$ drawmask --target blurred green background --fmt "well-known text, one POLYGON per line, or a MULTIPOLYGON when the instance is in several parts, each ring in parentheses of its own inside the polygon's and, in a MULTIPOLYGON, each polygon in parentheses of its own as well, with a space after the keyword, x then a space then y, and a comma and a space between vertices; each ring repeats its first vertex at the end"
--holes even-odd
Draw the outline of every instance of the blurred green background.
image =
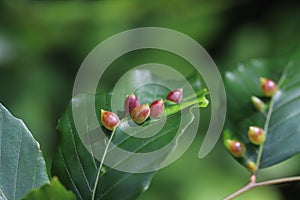
MULTIPOLYGON (((222 73, 246 59, 256 57, 268 57, 286 55, 299 45, 300 25, 300 4, 296 1, 278 1, 266 2, 245 0, 241 1, 224 1, 220 0, 206 1, 193 0, 181 1, 177 0, 169 1, 142 1, 138 0, 89 1, 22 1, 1 0, 0 5, 0 101, 15 115, 23 120, 40 143, 49 169, 51 165, 51 159, 57 143, 57 137, 55 129, 57 122, 67 105, 71 97, 73 84, 77 71, 87 54, 100 42, 113 35, 131 28, 147 26, 155 26, 169 28, 179 31, 197 40, 208 52, 212 57, 222 73)), ((249 173, 234 160, 227 152, 220 141, 206 159, 198 159, 198 153, 203 136, 199 135, 189 150, 174 164, 158 172, 154 178, 149 190, 141 196, 139 200, 158 200, 171 199, 176 200, 219 199, 238 189, 248 181, 249 173)), ((300 199, 300 184, 294 183, 279 186, 267 187, 256 189, 242 196, 238 199, 274 200, 279 199, 300 199)), ((297 156, 279 165, 262 171, 260 175, 261 179, 265 179, 300 174, 300 157, 297 156)), ((147 59, 146 55, 140 54, 137 58, 127 59, 124 68, 147 59)), ((208 119, 204 119, 201 123, 204 130, 208 119)), ((161 56, 162 61, 168 57, 161 56)), ((172 64, 172 59, 167 61, 172 64)))

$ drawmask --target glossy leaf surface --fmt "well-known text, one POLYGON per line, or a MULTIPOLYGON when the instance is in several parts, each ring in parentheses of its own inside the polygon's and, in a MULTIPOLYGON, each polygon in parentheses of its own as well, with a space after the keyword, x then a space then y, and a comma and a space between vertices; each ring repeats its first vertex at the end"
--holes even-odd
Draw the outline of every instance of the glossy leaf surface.
MULTIPOLYGON (((99 113, 100 109, 111 110, 112 92, 100 92, 94 97, 85 93, 73 98, 69 106, 59 122, 58 127, 60 141, 56 155, 53 164, 52 173, 59 178, 66 187, 73 190, 78 199, 92 199, 94 194, 94 199, 105 199, 109 200, 120 199, 135 199, 144 191, 148 188, 152 177, 156 170, 145 173, 132 173, 122 171, 105 166, 99 170, 101 156, 96 150, 89 151, 86 149, 93 149, 98 140, 101 140, 99 129, 90 130, 89 134, 85 135, 80 137, 75 127, 72 111, 72 105, 77 108, 84 107, 87 103, 91 102, 91 98, 95 98, 95 112, 99 113), (89 143, 88 147, 84 146, 81 139, 82 137, 86 139, 89 143)), ((150 118, 141 125, 135 124, 128 115, 126 117, 123 109, 125 99, 127 94, 134 92, 139 98, 141 104, 150 103, 158 99, 164 99, 170 90, 160 84, 152 84, 142 85, 146 81, 151 81, 155 82, 159 79, 149 71, 145 70, 137 70, 131 72, 125 81, 119 87, 118 98, 116 104, 116 111, 121 119, 121 123, 116 127, 112 143, 125 150, 134 153, 145 153, 157 150, 165 146, 170 143, 170 147, 166 153, 157 158, 153 162, 158 165, 163 162, 171 151, 176 147, 176 140, 173 141, 174 137, 178 137, 186 132, 185 131, 194 121, 194 116, 191 110, 195 107, 206 107, 208 102, 204 95, 208 94, 206 89, 200 90, 199 78, 191 77, 191 86, 197 91, 194 99, 187 98, 182 100, 182 105, 165 102, 166 110, 165 118, 161 118, 151 121, 150 118), (132 137, 142 134, 144 135, 156 129, 159 131, 154 135, 143 137, 132 137), (134 91, 130 89, 135 87, 138 88, 134 91), (182 122, 185 126, 179 126, 182 122), (178 130, 180 134, 176 136, 178 130)), ((118 166, 126 165, 127 158, 121 157, 118 166)), ((143 167, 143 159, 135 166, 137 170, 143 167)), ((102 130, 106 133, 108 139, 112 132, 107 130, 102 126, 102 130)), ((105 158, 110 159, 110 151, 105 158)), ((85 117, 88 113, 82 113, 85 117)), ((99 115, 97 115, 99 123, 100 122, 99 115)), ((183 84, 178 81, 178 85, 183 84)), ((85 128, 89 130, 90 126, 85 128)))
POLYGON ((242 142, 246 145, 247 152, 245 157, 237 160, 241 163, 246 166, 247 160, 255 162, 261 168, 269 167, 283 161, 300 152, 300 147, 299 143, 300 139, 300 76, 300 51, 297 51, 294 55, 288 58, 283 58, 264 60, 253 59, 248 62, 240 64, 236 69, 225 74, 225 84, 227 92, 228 102, 228 111, 227 130, 224 131, 224 142, 229 139, 236 139, 242 142), (262 146, 255 145, 250 142, 247 136, 247 131, 250 126, 258 126, 263 128, 267 134, 267 138, 265 142, 262 146), (259 77, 266 77, 273 80, 278 84, 279 90, 272 98, 265 97, 261 91, 259 77), (268 108, 265 112, 261 112, 256 109, 251 102, 251 96, 257 96, 268 104, 268 108))
POLYGON ((20 199, 30 190, 38 187, 48 182, 48 178, 44 159, 40 150, 39 144, 33 137, 29 130, 21 120, 16 118, 0 103, 0 199, 8 200, 20 199))

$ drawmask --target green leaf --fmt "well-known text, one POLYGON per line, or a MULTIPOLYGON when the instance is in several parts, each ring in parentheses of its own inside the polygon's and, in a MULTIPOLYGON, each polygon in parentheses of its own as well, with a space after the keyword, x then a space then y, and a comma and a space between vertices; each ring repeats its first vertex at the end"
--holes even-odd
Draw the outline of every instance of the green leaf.
MULTIPOLYGON (((148 188, 154 172, 140 173, 135 173, 125 172, 106 166, 99 169, 100 163, 95 157, 101 158, 97 151, 92 151, 92 155, 83 144, 75 127, 72 111, 72 104, 77 108, 84 107, 94 97, 96 102, 95 109, 99 115, 97 116, 99 121, 100 109, 111 110, 110 104, 112 97, 112 92, 105 92, 92 97, 90 95, 82 94, 72 99, 71 103, 60 120, 58 126, 60 141, 53 163, 52 174, 58 176, 66 187, 73 190, 78 199, 92 199, 93 192, 95 195, 95 199, 107 199, 111 200, 118 199, 135 199, 144 191, 148 188)), ((193 122, 194 116, 191 110, 194 107, 206 107, 208 102, 205 96, 207 92, 205 89, 198 92, 196 101, 187 98, 183 99, 182 107, 172 104, 166 103, 167 119, 165 124, 163 124, 164 119, 152 120, 147 120, 143 125, 139 126, 133 123, 130 117, 125 117, 117 127, 113 134, 112 143, 125 150, 135 153, 140 153, 151 152, 162 147, 170 142, 175 137, 177 130, 184 132, 189 125, 193 122), (150 137, 144 138, 133 137, 132 135, 144 134, 160 126, 164 126, 158 133, 150 137), (182 118, 185 125, 183 128, 179 128, 180 121, 182 118), (125 133, 129 131, 130 135, 125 133), (140 127, 137 129, 133 128, 140 127)), ((144 76, 135 76, 139 73, 147 73, 147 78, 153 80, 157 77, 148 71, 131 71, 131 81, 126 79, 127 86, 122 85, 119 94, 119 102, 117 102, 117 111, 121 115, 126 94, 132 93, 131 87, 135 86, 140 86, 145 80, 144 76)), ((141 103, 148 103, 165 97, 169 90, 161 85, 157 84, 148 84, 137 89, 135 93, 139 98, 141 103)), ((95 142, 101 139, 98 131, 92 130, 85 139, 95 142)), ((162 163, 168 155, 165 154, 153 161, 157 164, 162 163)), ((117 166, 123 165, 127 158, 120 158, 120 162, 117 166)), ((199 78, 196 80, 193 76, 193 81, 199 88, 199 78)), ((109 137, 112 133, 106 130, 102 127, 109 137)), ((134 166, 138 169, 144 167, 141 160, 141 166, 134 166)), ((169 152, 171 152, 176 144, 174 143, 169 152)), ((90 143, 92 150, 94 143, 90 143)), ((82 117, 88 114, 82 113, 82 117)), ((106 156, 109 157, 111 152, 106 156)))
POLYGON ((44 158, 43 157, 38 143, 21 120, 16 118, 0 103, 0 199, 7 199, 12 200, 21 198, 30 190, 48 182, 44 158))
POLYGON ((39 200, 44 199, 48 200, 52 199, 59 200, 74 200, 76 199, 75 195, 71 192, 66 190, 56 177, 55 177, 49 182, 51 183, 47 183, 36 189, 30 191, 23 199, 24 200, 39 200))
POLYGON ((300 114, 299 110, 300 104, 300 51, 297 51, 294 55, 289 58, 265 59, 254 59, 241 64, 234 70, 225 74, 225 85, 227 90, 228 104, 228 113, 227 128, 223 135, 224 143, 229 139, 234 139, 243 142, 246 146, 246 155, 242 158, 236 159, 242 164, 246 166, 248 161, 252 161, 260 168, 266 168, 281 162, 291 157, 300 152, 300 147, 299 143, 300 139, 300 114), (247 136, 248 126, 258 126, 263 128, 267 134, 267 138, 264 144, 260 146, 255 145, 250 142, 247 136), (273 80, 278 83, 279 91, 275 94, 273 98, 265 98, 260 88, 259 77, 266 77, 273 80), (268 108, 265 113, 260 112, 255 109, 250 100, 251 96, 256 96, 268 103, 268 108))

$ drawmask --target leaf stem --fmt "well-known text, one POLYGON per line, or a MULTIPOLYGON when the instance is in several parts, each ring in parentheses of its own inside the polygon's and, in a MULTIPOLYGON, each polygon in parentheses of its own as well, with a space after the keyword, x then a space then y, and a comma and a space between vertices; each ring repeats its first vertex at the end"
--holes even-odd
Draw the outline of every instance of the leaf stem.
POLYGON ((300 176, 291 177, 285 178, 276 179, 267 181, 260 182, 256 182, 255 179, 255 175, 252 175, 249 183, 237 191, 226 197, 222 200, 230 200, 238 196, 247 191, 257 187, 273 185, 278 184, 291 182, 300 181, 300 176))
POLYGON ((101 169, 103 166, 104 161, 108 151, 109 146, 111 142, 115 132, 115 129, 114 129, 105 148, 105 150, 102 157, 99 168, 97 174, 95 181, 94 188, 93 187, 93 192, 91 200, 94 200, 95 198, 97 187, 99 180, 101 172, 101 169))
MULTIPOLYGON (((273 111, 274 101, 274 96, 276 95, 274 95, 271 100, 268 112, 266 118, 266 123, 265 121, 264 130, 267 138, 269 124, 270 122, 271 116, 273 111)), ((257 169, 259 169, 260 164, 263 151, 264 144, 263 144, 261 145, 260 145, 258 154, 256 162, 257 169)))

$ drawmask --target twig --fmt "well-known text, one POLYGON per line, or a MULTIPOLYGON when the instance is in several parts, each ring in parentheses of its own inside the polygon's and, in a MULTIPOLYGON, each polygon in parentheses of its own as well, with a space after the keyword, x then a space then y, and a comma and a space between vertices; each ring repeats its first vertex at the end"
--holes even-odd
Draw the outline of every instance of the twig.
POLYGON ((255 175, 252 175, 249 183, 237 191, 233 193, 222 200, 230 200, 253 188, 258 187, 272 185, 278 184, 291 182, 300 181, 300 176, 284 178, 271 180, 267 181, 259 182, 258 183, 254 180, 256 179, 255 175))

